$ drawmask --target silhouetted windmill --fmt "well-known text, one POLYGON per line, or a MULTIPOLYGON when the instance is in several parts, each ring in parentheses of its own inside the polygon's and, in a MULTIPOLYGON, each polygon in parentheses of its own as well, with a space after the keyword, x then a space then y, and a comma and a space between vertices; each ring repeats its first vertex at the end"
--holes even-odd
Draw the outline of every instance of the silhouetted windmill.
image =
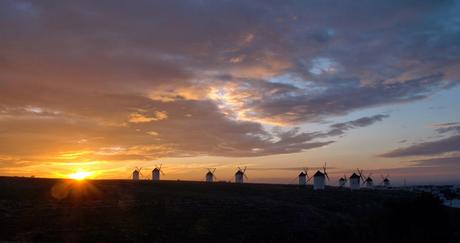
POLYGON ((391 184, 389 179, 389 175, 388 174, 385 176, 381 175, 382 180, 381 184, 383 184, 383 186, 387 188, 391 186, 391 184))
POLYGON ((239 166, 238 169, 236 173, 235 174, 235 183, 240 183, 238 184, 244 183, 244 178, 247 179, 248 179, 248 178, 245 173, 245 172, 247 168, 245 166, 244 169, 241 169, 239 166))
POLYGON ((206 182, 214 182, 215 176, 215 172, 216 168, 207 168, 208 172, 206 173, 205 178, 206 182))
POLYGON ((300 173, 298 176, 298 181, 300 186, 304 186, 308 184, 307 183, 310 179, 308 175, 308 168, 304 168, 300 173))
POLYGON ((362 170, 358 169, 357 168, 357 173, 359 174, 354 173, 350 176, 349 181, 350 189, 355 190, 360 189, 361 182, 359 181, 363 178, 362 175, 362 170))
POLYGON ((345 187, 347 182, 347 178, 348 178, 344 173, 344 176, 340 178, 338 182, 339 182, 339 187, 345 187))
POLYGON ((329 178, 326 170, 327 168, 325 163, 323 167, 323 171, 322 173, 319 169, 314 175, 313 177, 314 183, 313 181, 314 186, 314 190, 324 190, 326 178, 329 182, 329 178))
POLYGON ((155 167, 152 171, 152 180, 155 181, 160 181, 160 172, 163 176, 164 174, 164 173, 162 169, 162 164, 159 165, 161 166, 155 165, 155 167))
POLYGON ((132 173, 132 180, 136 181, 140 180, 140 176, 142 175, 143 176, 141 172, 142 168, 142 167, 140 168, 136 167, 134 171, 132 173))
POLYGON ((364 184, 366 188, 373 188, 374 185, 373 180, 371 177, 372 175, 372 173, 370 173, 363 182, 363 186, 364 184))

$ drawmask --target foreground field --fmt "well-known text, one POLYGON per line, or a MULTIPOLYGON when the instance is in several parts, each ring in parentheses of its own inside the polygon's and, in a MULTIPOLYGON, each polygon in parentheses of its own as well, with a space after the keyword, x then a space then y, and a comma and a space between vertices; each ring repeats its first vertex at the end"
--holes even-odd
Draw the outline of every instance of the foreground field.
POLYGON ((250 184, 239 185, 224 183, 209 184, 194 182, 165 182, 155 183, 148 181, 98 180, 77 182, 69 180, 14 178, 0 178, 0 241, 81 242, 95 241, 102 242, 124 241, 177 242, 315 242, 397 242, 459 242, 460 214, 458 210, 444 208, 435 200, 427 195, 416 195, 401 191, 349 191, 330 188, 321 192, 295 186, 250 184))

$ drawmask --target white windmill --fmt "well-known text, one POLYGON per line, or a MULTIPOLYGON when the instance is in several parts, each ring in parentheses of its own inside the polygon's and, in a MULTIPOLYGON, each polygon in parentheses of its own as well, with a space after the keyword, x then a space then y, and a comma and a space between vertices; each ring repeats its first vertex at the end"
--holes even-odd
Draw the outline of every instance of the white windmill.
POLYGON ((238 169, 236 173, 235 174, 235 183, 239 183, 240 184, 244 182, 244 178, 248 179, 245 173, 246 169, 246 167, 243 168, 245 169, 241 169, 239 166, 238 169))
POLYGON ((382 175, 381 177, 382 179, 382 183, 385 188, 387 188, 391 187, 391 184, 389 179, 389 175, 388 174, 385 176, 382 175))
POLYGON ((155 181, 160 181, 160 172, 163 176, 164 174, 162 170, 162 164, 160 164, 160 166, 155 165, 155 167, 152 171, 152 180, 155 181))
POLYGON ((313 179, 314 180, 313 185, 314 190, 323 190, 325 189, 325 185, 326 177, 328 181, 329 179, 326 169, 326 162, 323 167, 323 172, 322 172, 319 170, 314 174, 313 179))
POLYGON ((346 186, 347 180, 347 176, 345 175, 339 179, 338 184, 339 182, 339 187, 343 188, 344 187, 346 186))
POLYGON ((362 170, 357 169, 358 174, 354 173, 349 177, 349 181, 350 189, 355 190, 360 189, 361 180, 362 176, 362 170))
POLYGON ((215 176, 215 172, 216 168, 207 168, 208 172, 206 173, 205 178, 206 182, 214 182, 215 176))
POLYGON ((134 171, 132 173, 132 180, 135 181, 141 180, 140 179, 141 174, 143 176, 141 172, 142 167, 140 168, 136 167, 134 171))
POLYGON ((299 187, 300 186, 306 186, 308 181, 312 178, 309 178, 308 173, 308 168, 304 168, 300 173, 298 176, 299 187))

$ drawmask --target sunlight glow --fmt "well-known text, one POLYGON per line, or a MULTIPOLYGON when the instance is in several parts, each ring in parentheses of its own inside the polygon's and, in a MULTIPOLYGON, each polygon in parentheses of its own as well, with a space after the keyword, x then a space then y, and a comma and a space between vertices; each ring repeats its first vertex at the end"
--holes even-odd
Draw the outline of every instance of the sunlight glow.
POLYGON ((82 180, 86 179, 93 174, 93 172, 88 172, 83 170, 79 170, 76 172, 68 175, 69 179, 82 180))

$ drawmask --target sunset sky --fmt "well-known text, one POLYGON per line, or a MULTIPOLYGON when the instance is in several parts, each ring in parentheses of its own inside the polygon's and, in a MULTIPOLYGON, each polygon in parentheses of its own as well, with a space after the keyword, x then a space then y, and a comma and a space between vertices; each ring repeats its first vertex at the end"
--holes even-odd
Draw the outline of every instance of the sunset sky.
POLYGON ((357 168, 364 169, 365 174, 372 172, 380 182, 380 174, 389 174, 394 184, 411 183, 460 183, 460 29, 460 1, 284 1, 246 0, 218 1, 214 0, 188 1, 24 1, 0 0, 0 176, 66 177, 79 171, 90 172, 92 178, 128 178, 136 166, 145 167, 143 174, 148 177, 155 164, 163 164, 166 179, 203 180, 207 167, 216 168, 217 180, 231 180, 237 166, 247 166, 249 182, 292 183, 302 167, 318 167, 327 162, 332 186, 343 173, 349 175, 357 168))

